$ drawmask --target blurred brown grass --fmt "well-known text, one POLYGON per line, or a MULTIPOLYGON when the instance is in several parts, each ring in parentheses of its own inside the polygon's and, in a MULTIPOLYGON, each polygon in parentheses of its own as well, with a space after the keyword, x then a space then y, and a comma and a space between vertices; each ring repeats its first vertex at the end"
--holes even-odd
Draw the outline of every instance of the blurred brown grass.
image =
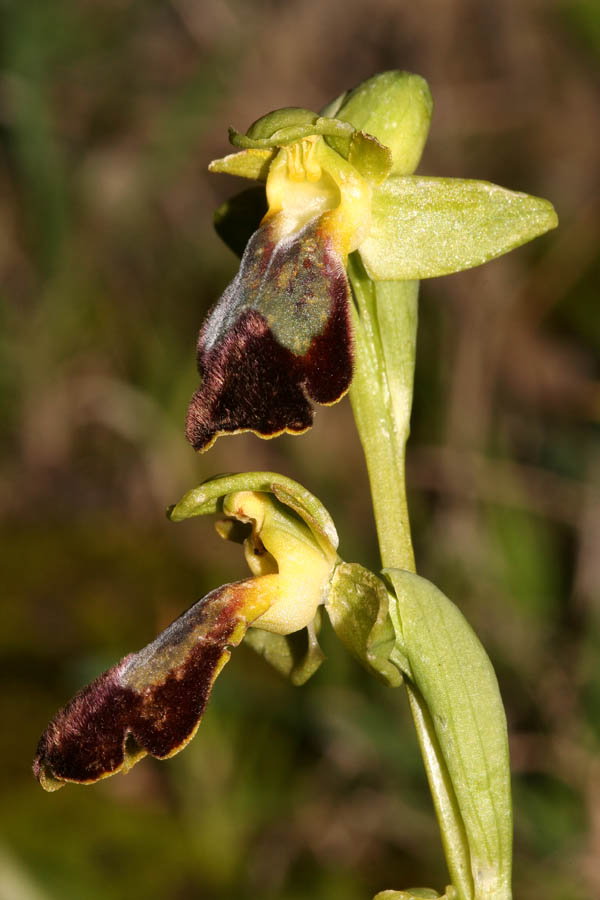
POLYGON ((468 0, 290 2, 55 0, 2 5, 0 228, 2 430, 0 440, 3 596, 0 896, 3 900, 105 898, 364 898, 385 887, 445 883, 437 832, 403 695, 372 684, 326 635, 328 662, 303 690, 291 688, 242 648, 227 667, 198 736, 185 753, 164 765, 145 760, 127 777, 45 796, 29 774, 30 757, 47 719, 81 684, 126 652, 139 647, 203 592, 244 573, 236 550, 220 545, 208 522, 167 524, 163 507, 216 471, 277 469, 304 483, 327 504, 339 525, 344 557, 378 567, 364 466, 347 403, 318 411, 315 429, 305 436, 262 443, 252 436, 220 440, 208 455, 196 458, 182 437, 185 409, 196 382, 193 346, 202 317, 235 270, 235 260, 212 233, 211 212, 237 185, 206 173, 207 161, 226 152, 226 126, 243 129, 266 110, 291 104, 317 108, 345 88, 386 67, 417 71, 429 80, 437 107, 421 172, 484 179, 553 199, 560 217, 560 230, 483 268, 423 284, 415 408, 408 466, 418 568, 457 601, 480 634, 497 667, 510 722, 516 809, 515 896, 528 900, 590 900, 600 894, 600 508, 599 499, 600 319, 597 313, 600 213, 598 189, 600 14, 593 0, 504 0, 490 5, 468 0))

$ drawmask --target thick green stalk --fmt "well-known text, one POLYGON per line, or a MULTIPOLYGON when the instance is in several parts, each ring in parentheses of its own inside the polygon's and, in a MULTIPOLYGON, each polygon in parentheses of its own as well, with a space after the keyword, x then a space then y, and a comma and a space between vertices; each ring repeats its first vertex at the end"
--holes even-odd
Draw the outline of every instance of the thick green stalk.
MULTIPOLYGON (((356 306, 353 310, 355 345, 355 367, 350 397, 358 432, 366 458, 383 568, 398 568, 416 572, 410 530, 405 483, 405 449, 410 430, 416 344, 418 282, 371 282, 356 254, 349 261, 348 271, 356 306)), ((416 687, 406 680, 409 702, 440 828, 449 872, 458 900, 473 900, 474 893, 469 851, 464 826, 449 774, 426 706, 416 687)))
POLYGON ((415 571, 415 566, 406 498, 404 469, 406 442, 409 434, 413 384, 416 335, 418 282, 373 283, 367 276, 358 257, 355 253, 350 259, 348 271, 358 310, 354 308, 355 365, 350 397, 358 431, 365 455, 370 482, 374 512, 383 566, 415 571))

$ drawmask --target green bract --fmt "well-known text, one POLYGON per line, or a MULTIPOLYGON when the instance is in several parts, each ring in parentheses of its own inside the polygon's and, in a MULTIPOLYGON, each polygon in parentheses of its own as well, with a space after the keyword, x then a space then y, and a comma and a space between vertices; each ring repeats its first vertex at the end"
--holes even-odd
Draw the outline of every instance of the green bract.
MULTIPOLYGON (((434 800, 443 831, 453 886, 445 895, 450 900, 511 900, 512 825, 508 744, 505 716, 493 668, 481 644, 456 606, 428 581, 412 573, 396 569, 384 570, 392 589, 358 564, 341 563, 335 570, 327 596, 326 609, 337 634, 349 651, 369 670, 391 686, 398 686, 405 679, 428 735, 426 761, 429 777, 435 783, 434 800)), ((383 892, 378 899, 400 900, 439 896, 426 888, 400 892, 383 892)))
POLYGON ((390 686, 396 687, 401 685, 408 663, 398 646, 397 636, 389 610, 390 597, 383 582, 372 573, 358 564, 341 563, 335 570, 326 602, 327 612, 338 637, 355 658, 368 670, 390 686))
POLYGON ((452 879, 460 900, 511 900, 512 822, 509 759, 506 720, 496 678, 490 662, 478 639, 456 606, 428 581, 414 574, 390 568, 386 573, 395 591, 397 603, 391 609, 409 666, 409 677, 424 701, 441 754, 438 759, 448 776, 447 809, 441 813, 455 818, 455 824, 447 827, 456 831, 456 844, 464 847, 463 859, 456 853, 452 879))

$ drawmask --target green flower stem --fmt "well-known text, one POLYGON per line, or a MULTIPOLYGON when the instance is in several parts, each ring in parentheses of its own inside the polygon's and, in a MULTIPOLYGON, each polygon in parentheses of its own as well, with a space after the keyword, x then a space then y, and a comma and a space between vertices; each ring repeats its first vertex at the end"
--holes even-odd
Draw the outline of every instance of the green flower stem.
POLYGON ((409 703, 441 833, 441 838, 451 881, 456 893, 457 900, 471 900, 474 896, 474 886, 470 863, 470 856, 466 833, 449 774, 441 753, 431 717, 421 694, 410 681, 405 680, 409 703))
MULTIPOLYGON (((374 512, 383 566, 416 572, 411 536, 405 485, 405 449, 410 430, 416 346, 418 282, 374 282, 369 279, 359 258, 354 254, 349 261, 348 272, 356 305, 352 310, 355 342, 355 366, 350 398, 359 435, 365 455, 371 487, 374 512)), ((463 823, 450 778, 428 710, 418 690, 409 680, 405 680, 410 706, 439 824, 449 872, 458 900, 473 900, 474 893, 469 851, 463 823)))
POLYGON ((365 455, 370 482, 375 519, 383 566, 415 571, 415 566, 405 489, 405 446, 409 435, 416 343, 418 282, 373 283, 368 277, 356 253, 349 260, 348 272, 358 310, 353 307, 353 321, 355 344, 355 364, 350 398, 358 431, 365 455))

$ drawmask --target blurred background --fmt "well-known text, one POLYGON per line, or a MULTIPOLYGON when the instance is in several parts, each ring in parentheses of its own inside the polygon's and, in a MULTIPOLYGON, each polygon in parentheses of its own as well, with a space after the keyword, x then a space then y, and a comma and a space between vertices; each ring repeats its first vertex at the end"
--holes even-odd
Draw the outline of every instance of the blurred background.
POLYGON ((329 0, 145 0, 3 0, 1 10, 0 331, 2 540, 0 898, 4 900, 158 900, 255 898, 364 900, 383 888, 446 884, 443 854, 404 694, 375 684, 324 631, 328 661, 303 689, 294 689, 242 646, 219 680, 199 734, 185 752, 165 764, 146 759, 127 776, 46 795, 29 774, 36 743, 49 718, 79 687, 130 650, 139 649, 193 601, 217 585, 246 576, 239 549, 220 542, 208 519, 170 525, 163 509, 201 480, 222 471, 274 469, 296 478, 317 494, 335 515, 344 558, 379 567, 365 471, 347 400, 318 412, 312 432, 265 443, 252 436, 224 438, 205 456, 196 457, 182 436, 187 403, 196 386, 195 339, 203 316, 235 272, 236 260, 212 232, 212 211, 240 186, 231 178, 206 174, 207 161, 228 152, 227 125, 243 130, 259 115, 286 104, 315 108, 379 70, 403 67, 429 79, 436 106, 421 173, 486 179, 553 200, 561 229, 483 268, 423 283, 413 432, 407 464, 418 568, 458 603, 480 635, 497 669, 510 725, 516 817, 515 896, 521 900, 592 900, 600 895, 600 321, 597 298, 600 263, 600 12, 595 0, 420 0, 329 0))

